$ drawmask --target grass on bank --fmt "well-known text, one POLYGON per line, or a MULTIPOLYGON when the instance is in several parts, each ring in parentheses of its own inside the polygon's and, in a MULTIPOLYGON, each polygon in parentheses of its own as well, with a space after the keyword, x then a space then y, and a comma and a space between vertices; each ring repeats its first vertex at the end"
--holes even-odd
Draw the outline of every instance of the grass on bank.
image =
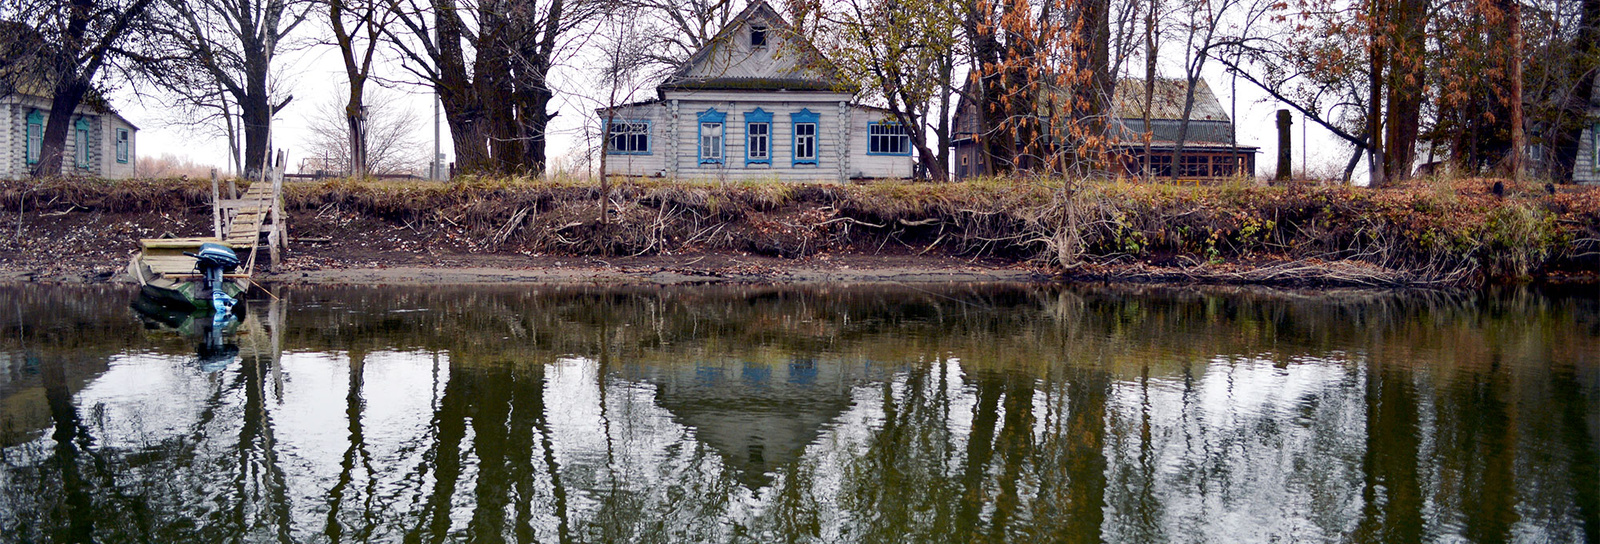
MULTIPOLYGON (((1527 277, 1555 270, 1600 270, 1600 191, 1568 188, 1549 194, 1540 186, 1488 179, 1420 180, 1385 189, 1295 184, 1271 187, 1235 182, 1213 185, 988 178, 941 184, 887 181, 858 184, 805 184, 628 179, 611 182, 609 217, 599 221, 599 184, 588 179, 466 178, 450 182, 338 180, 286 183, 285 203, 293 218, 338 215, 386 222, 455 243, 467 251, 523 251, 628 255, 692 251, 744 251, 794 258, 831 250, 888 251, 1010 258, 1066 269, 1109 264, 1146 263, 1181 268, 1263 262, 1352 263, 1389 271, 1397 283, 1468 284, 1527 277), (1489 190, 1498 181, 1509 188, 1502 197, 1489 190)), ((60 180, 0 182, 0 209, 48 212, 70 210, 118 213, 209 211, 210 181, 170 179, 122 181, 60 180)))

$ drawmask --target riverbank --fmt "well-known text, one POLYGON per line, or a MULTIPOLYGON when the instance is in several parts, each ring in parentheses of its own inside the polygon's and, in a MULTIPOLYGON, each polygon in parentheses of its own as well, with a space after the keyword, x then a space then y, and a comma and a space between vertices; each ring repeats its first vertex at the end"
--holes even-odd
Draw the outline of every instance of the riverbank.
MULTIPOLYGON (((1184 186, 991 180, 952 184, 876 183, 864 185, 814 185, 675 183, 653 180, 614 183, 603 222, 598 187, 585 182, 505 180, 289 183, 285 193, 291 248, 279 272, 257 276, 264 282, 327 284, 537 283, 898 282, 1095 280, 1304 285, 1467 286, 1520 281, 1595 282, 1600 265, 1600 190, 1510 184, 1497 196, 1493 180, 1421 181, 1385 191, 1343 187, 1184 186)), ((0 181, 0 281, 117 282, 138 238, 203 235, 211 230, 209 182, 190 180, 94 181, 0 181)))

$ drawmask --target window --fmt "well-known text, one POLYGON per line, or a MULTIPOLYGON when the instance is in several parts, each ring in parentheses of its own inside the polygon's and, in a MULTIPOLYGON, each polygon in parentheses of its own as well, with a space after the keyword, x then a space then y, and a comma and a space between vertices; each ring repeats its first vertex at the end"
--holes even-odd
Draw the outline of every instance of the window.
POLYGON ((1596 123, 1591 128, 1591 134, 1593 141, 1591 147, 1594 155, 1593 166, 1596 172, 1600 172, 1600 123, 1596 123))
POLYGON ((767 44, 767 27, 763 26, 752 26, 750 38, 752 48, 764 48, 767 44))
POLYGON ((771 165, 771 126, 772 114, 759 108, 745 114, 746 152, 745 165, 757 164, 771 165))
POLYGON ((881 123, 869 123, 869 154, 888 155, 910 155, 909 135, 905 127, 897 123, 885 122, 881 123))
POLYGON ((1212 156, 1210 169, 1212 177, 1230 177, 1234 175, 1235 166, 1238 159, 1236 156, 1223 157, 1225 156, 1212 156))
POLYGON ((795 139, 794 160, 798 163, 803 162, 816 164, 816 123, 798 123, 794 125, 795 139))
POLYGON ((769 141, 770 123, 753 123, 747 125, 747 147, 748 153, 747 162, 760 163, 770 163, 769 148, 769 141))
POLYGON ((723 128, 721 123, 701 123, 701 163, 721 163, 722 133, 723 128))
POLYGON ((27 164, 35 164, 39 162, 42 149, 43 125, 43 116, 38 110, 34 110, 27 116, 25 158, 27 164))
POLYGON ((650 142, 650 122, 643 120, 624 120, 611 122, 608 140, 608 154, 619 155, 651 155, 650 142))
POLYGON ((80 168, 89 168, 89 139, 90 125, 85 118, 79 118, 75 124, 75 151, 76 165, 80 168))
POLYGON ((1180 157, 1179 170, 1179 177, 1191 178, 1207 176, 1207 161, 1208 157, 1203 155, 1184 155, 1180 157))
POLYGON ((1166 154, 1162 153, 1147 157, 1151 175, 1155 177, 1170 177, 1172 174, 1172 164, 1170 154, 1166 154))
POLYGON ((129 163, 130 139, 130 134, 128 130, 120 128, 116 130, 116 159, 118 163, 129 163))
POLYGON ((820 114, 812 112, 808 109, 802 109, 801 112, 791 113, 792 131, 792 165, 807 164, 818 165, 818 155, 817 142, 820 114))
POLYGON ((724 142, 726 113, 716 111, 714 108, 698 114, 699 125, 698 132, 698 156, 700 164, 724 164, 724 142))

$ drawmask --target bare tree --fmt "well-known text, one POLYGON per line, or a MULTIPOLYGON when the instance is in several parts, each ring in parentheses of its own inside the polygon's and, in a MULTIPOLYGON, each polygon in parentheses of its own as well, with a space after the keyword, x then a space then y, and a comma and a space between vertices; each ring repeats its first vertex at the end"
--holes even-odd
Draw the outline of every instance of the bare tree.
POLYGON ((349 91, 345 111, 345 121, 348 135, 349 167, 352 176, 363 177, 368 174, 367 165, 374 163, 368 159, 368 114, 364 101, 366 85, 371 77, 375 54, 380 47, 382 30, 391 20, 394 14, 382 0, 325 0, 329 24, 345 68, 349 91))
POLYGON ((0 8, 0 19, 7 28, 0 35, 0 51, 5 53, 0 65, 0 92, 16 91, 19 82, 31 87, 46 88, 50 91, 51 112, 44 131, 39 160, 33 167, 32 175, 39 177, 60 174, 68 129, 78 106, 91 91, 104 68, 124 60, 141 61, 145 58, 125 43, 133 28, 143 25, 152 0, 15 0, 0 8))
POLYGON ((901 126, 905 127, 917 152, 919 166, 935 181, 947 181, 949 173, 951 95, 955 92, 955 66, 965 62, 967 44, 961 38, 961 16, 957 6, 949 2, 924 0, 845 0, 835 4, 823 16, 821 37, 832 59, 847 79, 862 83, 865 97, 884 106, 901 126))
POLYGON ((1246 34, 1267 16, 1270 6, 1265 0, 1186 0, 1176 8, 1183 19, 1180 30, 1185 37, 1184 70, 1185 95, 1178 133, 1173 149, 1171 175, 1174 180, 1180 176, 1180 157, 1187 138, 1197 90, 1207 61, 1215 57, 1231 44, 1243 43, 1251 38, 1246 34))
POLYGON ((244 174, 251 177, 260 171, 268 153, 271 118, 293 99, 275 87, 274 61, 294 29, 308 17, 313 4, 302 0, 167 0, 165 7, 171 19, 166 33, 167 44, 184 54, 177 62, 166 63, 146 73, 185 101, 197 105, 223 104, 223 111, 237 106, 243 136, 244 174))
MULTIPOLYGON (((617 13, 627 13, 636 27, 635 34, 643 46, 642 50, 648 63, 641 66, 642 70, 664 70, 674 68, 708 45, 715 35, 738 12, 735 0, 617 0, 617 13)), ((804 5, 808 0, 791 0, 792 11, 810 13, 804 5)))
POLYGON ((383 30, 404 60, 404 68, 437 91, 448 119, 458 165, 466 173, 541 174, 546 166, 546 130, 555 113, 549 110, 555 92, 548 80, 552 68, 573 50, 570 41, 574 32, 613 6, 607 0, 386 0, 396 23, 383 30))
POLYGON ((352 176, 416 174, 425 170, 430 161, 428 148, 422 137, 425 126, 415 110, 408 108, 396 93, 368 89, 369 105, 365 106, 364 122, 366 126, 364 162, 357 167, 355 141, 349 138, 347 109, 343 101, 335 99, 319 105, 311 124, 312 137, 306 157, 326 159, 324 163, 342 165, 341 172, 352 176))

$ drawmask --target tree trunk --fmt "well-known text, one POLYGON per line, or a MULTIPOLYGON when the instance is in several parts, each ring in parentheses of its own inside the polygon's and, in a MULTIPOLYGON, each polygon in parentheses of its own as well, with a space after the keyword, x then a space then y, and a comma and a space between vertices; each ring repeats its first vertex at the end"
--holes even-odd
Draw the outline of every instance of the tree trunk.
POLYGON ((1371 139, 1368 148, 1369 172, 1369 187, 1381 187, 1386 184, 1385 167, 1383 113, 1383 85, 1386 68, 1385 61, 1387 47, 1379 46, 1384 33, 1387 15, 1384 2, 1389 0, 1367 0, 1369 13, 1367 44, 1369 69, 1369 80, 1367 114, 1367 131, 1371 139))
POLYGON ((1526 133, 1524 122, 1523 101, 1523 56, 1521 6, 1520 0, 1507 0, 1508 8, 1508 17, 1511 34, 1511 41, 1509 64, 1511 123, 1510 179, 1518 182, 1523 178, 1525 167, 1526 133))
POLYGON ((1156 14, 1159 8, 1159 0, 1149 0, 1146 17, 1146 29, 1145 37, 1146 43, 1144 105, 1143 117, 1144 129, 1143 139, 1144 151, 1142 156, 1143 168, 1142 176, 1147 182, 1153 180, 1155 174, 1153 166, 1152 144, 1153 134, 1151 109, 1153 105, 1153 101, 1156 73, 1157 42, 1155 38, 1157 21, 1156 14))
POLYGON ((353 94, 346 108, 346 117, 349 141, 348 175, 355 178, 364 178, 368 176, 369 170, 369 162, 367 156, 366 120, 364 110, 359 95, 353 94))
POLYGON ((33 166, 32 173, 33 177, 48 177, 61 175, 63 171, 66 136, 71 125, 77 106, 88 91, 89 85, 87 80, 77 78, 74 74, 64 74, 55 87, 51 110, 44 132, 39 162, 33 166))
POLYGON ((1423 96, 1423 83, 1427 77, 1425 31, 1429 0, 1399 0, 1397 8, 1392 14, 1393 22, 1390 27, 1394 44, 1388 59, 1389 70, 1384 79, 1388 82, 1388 105, 1385 126, 1387 130, 1384 167, 1388 180, 1398 181, 1410 178, 1415 157, 1423 96))

